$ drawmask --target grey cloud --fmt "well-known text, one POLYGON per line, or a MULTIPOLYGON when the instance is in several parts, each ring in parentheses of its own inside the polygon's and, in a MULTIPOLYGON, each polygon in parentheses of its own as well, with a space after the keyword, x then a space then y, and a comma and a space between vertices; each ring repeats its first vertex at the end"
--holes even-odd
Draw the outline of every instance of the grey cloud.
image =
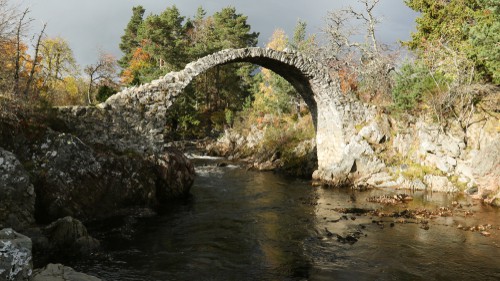
MULTIPOLYGON (((248 21, 254 31, 260 32, 259 45, 264 46, 276 28, 281 28, 291 35, 298 18, 307 21, 309 33, 318 33, 323 25, 328 11, 351 5, 356 7, 356 1, 308 0, 291 0, 287 1, 267 0, 257 0, 251 1, 245 0, 225 1, 175 0, 169 1, 147 0, 88 0, 84 1, 70 0, 25 0, 22 4, 31 8, 31 16, 36 20, 33 25, 32 32, 36 32, 40 27, 36 25, 41 21, 48 23, 47 33, 51 36, 60 36, 68 40, 74 52, 78 62, 82 65, 91 64, 95 59, 99 48, 112 53, 118 57, 122 56, 118 46, 123 31, 130 17, 132 7, 138 5, 144 6, 147 14, 158 14, 167 7, 175 4, 185 17, 192 17, 200 5, 204 7, 209 15, 229 5, 236 7, 237 11, 248 16, 248 21)), ((380 3, 377 12, 379 16, 383 15, 384 21, 379 28, 379 38, 386 43, 391 43, 409 38, 411 32, 414 28, 415 13, 405 6, 403 0, 391 1, 385 0, 380 3)))

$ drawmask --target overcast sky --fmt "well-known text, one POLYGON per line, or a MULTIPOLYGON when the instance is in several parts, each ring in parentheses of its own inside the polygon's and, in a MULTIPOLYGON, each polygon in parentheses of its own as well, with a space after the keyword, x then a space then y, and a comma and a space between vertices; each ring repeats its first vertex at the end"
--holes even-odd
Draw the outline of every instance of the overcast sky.
MULTIPOLYGON (((51 37, 59 36, 65 38, 69 43, 79 64, 84 65, 92 63, 96 60, 98 49, 113 53, 118 59, 122 55, 118 47, 123 31, 131 16, 133 6, 142 5, 146 10, 146 14, 159 14, 167 7, 175 4, 183 16, 193 17, 198 7, 203 6, 209 16, 227 6, 234 6, 238 12, 247 16, 253 31, 260 32, 259 46, 264 46, 276 28, 283 28, 291 37, 297 20, 301 19, 308 23, 308 33, 320 33, 325 23, 326 13, 349 5, 357 7, 357 0, 235 0, 231 1, 221 0, 207 0, 203 1, 195 0, 112 0, 12 0, 18 2, 23 7, 29 7, 31 11, 30 16, 35 20, 32 25, 31 32, 38 32, 44 22, 49 23, 46 32, 51 37)), ((404 0, 381 0, 375 13, 384 21, 378 26, 379 38, 385 43, 391 44, 408 39, 415 26, 414 21, 417 14, 404 5, 404 0)))

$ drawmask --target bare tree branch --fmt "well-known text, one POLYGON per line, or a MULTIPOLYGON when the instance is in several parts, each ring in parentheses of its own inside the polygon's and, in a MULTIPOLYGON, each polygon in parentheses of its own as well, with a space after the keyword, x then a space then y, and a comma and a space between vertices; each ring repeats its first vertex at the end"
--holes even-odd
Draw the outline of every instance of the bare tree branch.
MULTIPOLYGON (((21 41, 22 33, 26 24, 24 21, 25 18, 29 12, 29 8, 26 8, 22 14, 18 22, 16 34, 16 52, 15 59, 14 80, 14 94, 17 95, 19 94, 19 83, 21 63, 21 47, 22 43, 21 41)), ((32 20, 28 20, 28 24, 31 21, 32 20)))
POLYGON ((44 23, 41 31, 38 37, 35 47, 35 51, 31 68, 26 85, 24 92, 24 96, 26 97, 29 93, 34 76, 37 64, 38 65, 39 64, 38 59, 41 42, 46 28, 48 23, 44 23))
POLYGON ((115 58, 113 55, 100 51, 99 54, 98 60, 95 64, 89 65, 85 67, 84 71, 89 77, 89 81, 87 95, 87 99, 89 104, 93 103, 91 98, 94 86, 98 82, 104 80, 112 81, 116 73, 117 63, 115 58))

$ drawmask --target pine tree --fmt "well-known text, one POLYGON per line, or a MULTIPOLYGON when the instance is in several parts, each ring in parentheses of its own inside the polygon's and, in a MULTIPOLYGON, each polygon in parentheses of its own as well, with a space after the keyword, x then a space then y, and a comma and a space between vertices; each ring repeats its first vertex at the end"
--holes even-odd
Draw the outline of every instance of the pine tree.
POLYGON ((406 4, 414 10, 420 12, 421 16, 417 20, 417 31, 412 34, 412 39, 403 43, 418 53, 421 58, 432 63, 439 61, 445 62, 450 57, 450 53, 459 54, 464 54, 475 66, 478 79, 482 79, 500 84, 500 47, 498 43, 500 39, 500 3, 496 0, 458 0, 444 1, 422 0, 406 0, 406 4))
POLYGON ((125 29, 125 34, 121 38, 121 42, 119 45, 120 50, 125 54, 118 62, 122 68, 126 68, 128 66, 131 59, 136 48, 140 46, 137 35, 138 35, 138 30, 143 21, 143 16, 146 10, 141 6, 137 6, 132 9, 133 14, 131 18, 125 29))
POLYGON ((175 5, 168 8, 159 15, 151 15, 146 18, 140 27, 138 38, 144 42, 144 48, 156 62, 158 67, 162 68, 164 72, 182 69, 187 62, 188 64, 188 59, 186 54, 187 40, 186 28, 183 24, 185 17, 181 16, 178 9, 175 5))

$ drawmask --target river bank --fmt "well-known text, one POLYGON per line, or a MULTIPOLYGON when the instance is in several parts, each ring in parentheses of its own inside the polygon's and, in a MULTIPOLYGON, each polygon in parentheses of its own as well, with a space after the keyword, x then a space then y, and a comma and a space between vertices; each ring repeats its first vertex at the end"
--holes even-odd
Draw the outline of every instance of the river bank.
MULTIPOLYGON (((470 125, 465 129, 450 119, 446 125, 437 123, 428 116, 396 118, 374 107, 365 112, 366 116, 374 115, 367 122, 351 125, 357 129, 352 135, 344 157, 350 160, 349 175, 341 181, 347 186, 358 188, 371 188, 376 187, 392 189, 426 190, 430 192, 457 192, 467 194, 473 198, 498 207, 500 202, 500 116, 495 112, 477 114, 471 117, 470 125)), ((273 123, 264 123, 259 125, 252 125, 250 129, 235 128, 226 130, 219 139, 204 146, 208 154, 246 161, 252 169, 280 171, 293 176, 311 176, 317 167, 315 138, 299 138, 285 135, 280 137, 293 140, 295 144, 292 148, 282 145, 268 145, 273 137, 268 132, 273 130, 273 123)), ((321 179, 316 184, 329 184, 321 179)))

